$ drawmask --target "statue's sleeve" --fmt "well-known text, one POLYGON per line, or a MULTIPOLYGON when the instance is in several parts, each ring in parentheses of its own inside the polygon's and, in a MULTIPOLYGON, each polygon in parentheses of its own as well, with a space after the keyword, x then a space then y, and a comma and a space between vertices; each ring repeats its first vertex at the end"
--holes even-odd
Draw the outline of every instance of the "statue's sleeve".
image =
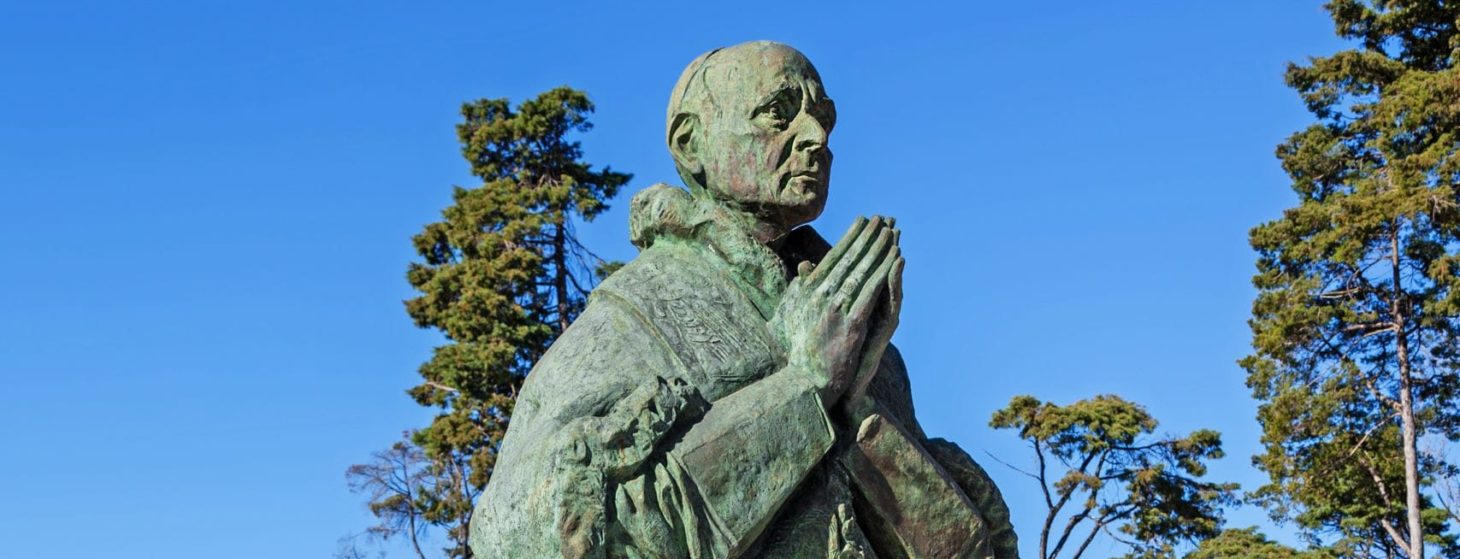
POLYGON ((751 384, 713 403, 703 417, 689 425, 681 436, 672 435, 642 468, 623 481, 605 480, 614 506, 606 522, 609 557, 717 558, 738 557, 751 545, 833 444, 832 428, 815 392, 792 372, 783 371, 751 384))
POLYGON ((945 556, 954 549, 976 549, 994 559, 1018 559, 1017 541, 1005 502, 986 472, 957 445, 942 439, 927 439, 915 417, 905 365, 895 347, 889 347, 869 389, 872 413, 858 426, 857 435, 839 461, 849 470, 862 498, 870 501, 883 516, 871 528, 873 536, 933 556, 945 556), (911 502, 918 506, 905 508, 911 502))
POLYGON ((1018 559, 1017 536, 1013 529, 1008 508, 1000 492, 984 469, 956 444, 940 438, 925 440, 924 446, 934 458, 952 477, 979 509, 990 532, 988 540, 993 559, 1018 559))
POLYGON ((490 482, 473 519, 471 539, 479 557, 531 557, 736 558, 756 539, 801 482, 831 449, 835 435, 815 389, 800 371, 777 371, 711 403, 704 401, 662 339, 624 302, 606 297, 593 303, 540 360, 525 384, 490 482))

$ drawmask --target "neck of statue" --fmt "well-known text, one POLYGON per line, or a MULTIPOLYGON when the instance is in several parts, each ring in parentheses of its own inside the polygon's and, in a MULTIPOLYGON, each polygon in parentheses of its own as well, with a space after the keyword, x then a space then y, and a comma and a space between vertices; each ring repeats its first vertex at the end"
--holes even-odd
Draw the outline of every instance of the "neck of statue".
POLYGON ((702 206, 713 207, 717 215, 716 220, 735 229, 773 251, 779 249, 790 229, 771 218, 757 208, 729 200, 720 199, 711 195, 704 189, 696 189, 692 194, 702 206))
POLYGON ((630 220, 631 240, 640 248, 647 248, 662 238, 676 238, 702 248, 722 262, 737 281, 752 291, 749 295, 763 313, 771 312, 788 279, 787 272, 776 250, 786 239, 785 231, 768 223, 753 212, 714 199, 703 191, 691 192, 666 185, 655 185, 637 194, 631 204, 630 220))

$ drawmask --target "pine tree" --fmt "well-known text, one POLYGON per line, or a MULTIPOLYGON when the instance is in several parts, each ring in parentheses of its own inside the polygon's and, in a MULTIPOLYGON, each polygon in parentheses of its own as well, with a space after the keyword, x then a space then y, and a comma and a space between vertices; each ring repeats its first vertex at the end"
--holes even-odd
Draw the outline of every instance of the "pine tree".
POLYGON ((1114 395, 1104 395, 1063 406, 1043 402, 1031 396, 1018 396, 991 417, 990 427, 1017 430, 1021 439, 1029 442, 1035 454, 1035 470, 1025 473, 1039 484, 1047 511, 1038 537, 1038 559, 1080 559, 1097 536, 1105 532, 1131 548, 1130 559, 1168 559, 1174 557, 1176 545, 1208 539, 1220 532, 1222 507, 1233 504, 1237 485, 1199 480, 1206 472, 1206 461, 1223 457, 1219 433, 1202 429, 1184 437, 1152 437, 1158 423, 1143 407, 1114 395))
POLYGON ((569 135, 589 131, 592 105, 585 93, 561 86, 520 104, 514 112, 506 99, 484 99, 464 104, 457 133, 472 174, 483 181, 478 187, 454 189, 454 203, 443 211, 443 220, 430 224, 412 240, 422 261, 411 264, 406 278, 421 294, 406 302, 406 310, 419 327, 438 329, 447 340, 419 370, 424 381, 408 392, 417 403, 440 410, 430 425, 415 432, 413 439, 430 463, 431 481, 419 502, 423 518, 444 529, 451 546, 444 550, 449 557, 470 558, 467 535, 474 503, 490 478, 498 449, 508 424, 517 392, 531 367, 580 312, 596 279, 613 268, 579 244, 573 228, 574 219, 593 220, 631 176, 605 168, 598 172, 582 160, 582 148, 569 135))
POLYGON ((1431 505, 1426 490, 1432 475, 1446 467, 1437 457, 1422 454, 1419 442, 1427 436, 1457 437, 1456 394, 1460 369, 1460 209, 1456 183, 1460 173, 1460 75, 1453 64, 1460 51, 1460 2, 1449 0, 1334 0, 1326 5, 1340 36, 1356 41, 1358 47, 1287 68, 1286 78, 1318 120, 1280 145, 1277 152, 1299 198, 1298 205, 1251 231, 1251 243, 1259 253, 1252 321, 1254 354, 1241 361, 1259 406, 1265 452, 1254 459, 1271 480, 1254 494, 1279 518, 1292 518, 1313 537, 1331 536, 1354 557, 1424 557, 1426 544, 1450 548, 1455 540, 1444 533, 1444 513, 1431 505))

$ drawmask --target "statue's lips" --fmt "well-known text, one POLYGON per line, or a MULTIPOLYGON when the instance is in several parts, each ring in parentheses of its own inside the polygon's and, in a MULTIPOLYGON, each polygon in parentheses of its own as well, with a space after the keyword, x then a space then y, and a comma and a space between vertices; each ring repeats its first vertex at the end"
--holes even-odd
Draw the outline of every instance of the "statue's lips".
POLYGON ((817 188, 823 181, 820 172, 801 171, 793 174, 788 177, 782 186, 782 190, 791 189, 798 191, 803 191, 817 188))
POLYGON ((820 171, 810 170, 796 171, 791 176, 791 180, 800 179, 808 179, 818 181, 822 180, 822 174, 820 171))
POLYGON ((797 191, 808 191, 819 190, 820 186, 825 184, 825 176, 823 171, 818 169, 795 169, 786 174, 782 175, 780 186, 780 190, 784 191, 789 189, 797 191))

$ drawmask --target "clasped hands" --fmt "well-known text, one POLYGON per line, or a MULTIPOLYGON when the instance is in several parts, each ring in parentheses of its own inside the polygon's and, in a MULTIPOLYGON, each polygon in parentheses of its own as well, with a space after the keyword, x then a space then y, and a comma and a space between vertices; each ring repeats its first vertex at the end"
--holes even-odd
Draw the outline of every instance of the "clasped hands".
POLYGON ((788 367, 808 373, 828 411, 842 402, 851 415, 867 407, 865 391, 897 326, 902 298, 902 274, 905 262, 898 246, 900 234, 893 219, 878 216, 869 220, 859 217, 843 237, 818 264, 800 262, 797 276, 790 283, 771 322, 788 351, 788 367))

